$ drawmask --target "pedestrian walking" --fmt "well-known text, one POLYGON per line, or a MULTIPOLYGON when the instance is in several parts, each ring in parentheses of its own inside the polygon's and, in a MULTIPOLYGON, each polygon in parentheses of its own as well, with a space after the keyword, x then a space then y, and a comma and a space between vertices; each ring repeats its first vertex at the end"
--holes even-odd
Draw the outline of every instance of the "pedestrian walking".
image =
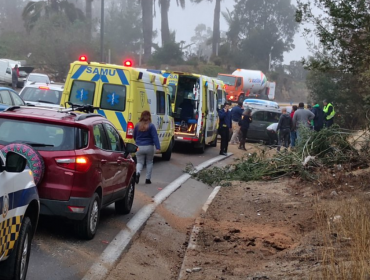
POLYGON ((299 142, 300 137, 299 132, 299 128, 302 127, 311 128, 311 119, 312 121, 315 115, 309 110, 304 108, 304 103, 302 102, 300 102, 297 110, 294 114, 293 119, 293 129, 295 129, 297 133, 297 138, 299 142))
POLYGON ((326 100, 323 101, 324 106, 323 110, 324 114, 324 126, 328 128, 332 126, 334 122, 334 117, 336 113, 335 114, 334 106, 330 103, 326 102, 328 101, 326 100))
POLYGON ((240 133, 239 137, 240 143, 238 148, 242 150, 246 150, 245 145, 247 136, 248 128, 249 130, 249 125, 252 121, 251 111, 250 109, 246 109, 240 119, 238 124, 240 127, 240 133))
POLYGON ((160 152, 160 144, 156 128, 152 122, 151 117, 151 113, 148 111, 143 111, 140 118, 139 122, 135 125, 133 136, 136 144, 139 148, 136 154, 137 160, 136 172, 137 174, 136 179, 136 183, 139 183, 140 175, 143 168, 144 164, 146 164, 146 184, 151 184, 151 177, 153 164, 153 160, 155 152, 155 149, 160 152))
POLYGON ((16 64, 14 68, 12 70, 12 88, 15 89, 17 88, 19 74, 18 65, 16 64))
POLYGON ((221 137, 221 142, 220 155, 227 155, 227 153, 229 138, 230 129, 232 128, 232 123, 231 112, 229 111, 230 105, 230 103, 225 103, 223 108, 218 112, 219 116, 219 133, 221 137))
MULTIPOLYGON (((290 141, 291 147, 295 147, 295 142, 297 138, 297 135, 296 130, 292 127, 290 134, 290 141)), ((297 105, 293 105, 292 108, 292 110, 290 116, 293 121, 294 113, 297 111, 298 107, 297 105)))
POLYGON ((233 133, 230 142, 230 144, 233 145, 239 144, 240 140, 239 138, 240 134, 239 135, 240 130, 239 121, 240 121, 244 110, 242 108, 243 104, 242 102, 238 102, 237 106, 236 106, 231 109, 232 123, 232 129, 233 133))
POLYGON ((324 113, 319 104, 317 102, 312 108, 312 114, 313 112, 315 116, 313 120, 313 124, 314 130, 318 132, 319 131, 323 128, 324 124, 324 113))
POLYGON ((278 146, 277 150, 280 151, 280 147, 281 145, 285 146, 286 151, 289 146, 289 142, 290 134, 292 126, 292 120, 289 113, 287 113, 287 109, 283 107, 282 112, 278 124, 277 129, 279 137, 278 146))

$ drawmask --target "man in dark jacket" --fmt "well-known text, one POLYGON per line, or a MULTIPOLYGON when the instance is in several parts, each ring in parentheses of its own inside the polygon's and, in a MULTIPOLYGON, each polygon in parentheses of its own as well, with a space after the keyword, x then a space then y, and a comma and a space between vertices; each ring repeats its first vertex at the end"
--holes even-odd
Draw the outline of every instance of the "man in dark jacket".
POLYGON ((292 126, 292 120, 289 113, 287 113, 287 109, 285 108, 282 109, 282 114, 280 117, 278 125, 277 130, 279 133, 279 145, 277 149, 278 151, 280 150, 280 146, 283 145, 285 148, 286 150, 289 146, 289 142, 290 134, 292 126))
POLYGON ((319 131, 323 128, 324 122, 324 115, 323 111, 318 103, 312 107, 312 114, 313 112, 315 116, 313 120, 313 124, 314 130, 318 132, 319 131))
POLYGON ((221 142, 220 155, 227 155, 228 144, 229 140, 229 130, 230 130, 232 126, 232 122, 231 113, 229 110, 230 106, 230 103, 225 103, 224 108, 223 108, 218 112, 219 116, 219 133, 221 137, 221 142))
POLYGON ((12 70, 12 85, 13 89, 16 89, 17 88, 19 72, 17 63, 14 68, 12 70))
POLYGON ((230 142, 231 145, 239 144, 238 143, 240 139, 238 139, 239 135, 239 122, 242 116, 244 110, 242 108, 243 104, 242 102, 238 102, 238 105, 232 108, 231 112, 232 118, 232 125, 233 133, 230 142))

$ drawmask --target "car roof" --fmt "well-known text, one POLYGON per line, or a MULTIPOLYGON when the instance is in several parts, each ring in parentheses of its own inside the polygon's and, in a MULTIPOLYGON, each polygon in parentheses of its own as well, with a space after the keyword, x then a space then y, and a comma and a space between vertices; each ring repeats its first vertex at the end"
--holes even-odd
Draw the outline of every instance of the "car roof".
POLYGON ((7 108, 9 109, 0 113, 0 119, 8 117, 12 119, 27 120, 38 122, 42 122, 63 124, 77 126, 84 126, 88 125, 89 121, 85 121, 93 117, 107 119, 103 116, 98 114, 86 114, 79 112, 62 112, 59 110, 49 108, 26 106, 14 106, 7 108))
POLYGON ((7 87, 0 87, 0 90, 8 90, 13 92, 15 93, 17 92, 12 89, 7 87))
POLYGON ((58 90, 63 91, 64 88, 64 84, 54 84, 38 83, 31 83, 33 84, 29 84, 23 87, 26 88, 39 88, 41 86, 45 86, 49 88, 51 90, 58 90))

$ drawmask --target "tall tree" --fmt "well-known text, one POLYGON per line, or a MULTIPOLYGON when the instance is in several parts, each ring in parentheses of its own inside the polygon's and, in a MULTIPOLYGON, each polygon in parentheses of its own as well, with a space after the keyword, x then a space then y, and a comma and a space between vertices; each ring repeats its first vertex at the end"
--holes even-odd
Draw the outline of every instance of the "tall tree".
POLYGON ((86 0, 85 5, 86 5, 85 8, 86 24, 87 38, 90 42, 91 38, 92 28, 92 4, 93 0, 86 0))
MULTIPOLYGON (((163 46, 171 41, 171 33, 169 28, 169 24, 168 15, 170 4, 170 0, 159 0, 158 3, 161 9, 161 32, 162 46, 163 46)), ((184 10, 185 6, 185 0, 176 0, 177 5, 182 7, 184 10)))
POLYGON ((144 48, 144 54, 143 58, 144 62, 148 61, 151 55, 152 46, 153 34, 153 0, 141 0, 142 16, 142 28, 143 32, 144 48))
MULTIPOLYGON (((223 0, 215 0, 215 6, 214 15, 213 28, 212 47, 212 55, 216 55, 218 51, 220 40, 220 27, 221 7, 221 1, 223 0)), ((199 3, 203 2, 205 0, 192 0, 192 2, 199 3)), ((208 0, 206 1, 213 2, 213 0, 212 0, 208 0)))

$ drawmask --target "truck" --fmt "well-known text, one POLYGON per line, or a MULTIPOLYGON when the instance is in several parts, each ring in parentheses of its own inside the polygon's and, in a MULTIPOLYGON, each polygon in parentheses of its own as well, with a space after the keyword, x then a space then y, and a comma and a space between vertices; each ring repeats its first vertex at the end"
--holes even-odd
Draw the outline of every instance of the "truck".
POLYGON ((22 61, 18 61, 9 59, 6 59, 0 58, 0 83, 2 83, 12 85, 12 69, 16 66, 14 65, 18 65, 19 73, 20 76, 18 82, 17 87, 23 87, 25 78, 26 78, 28 74, 32 72, 34 68, 32 67, 22 67, 22 61))
POLYGON ((275 94, 276 83, 268 81, 265 75, 262 71, 242 69, 238 69, 231 74, 218 74, 218 79, 222 80, 225 84, 225 90, 227 94, 227 100, 233 102, 243 102, 247 98, 255 98, 269 100, 274 100, 275 94))

